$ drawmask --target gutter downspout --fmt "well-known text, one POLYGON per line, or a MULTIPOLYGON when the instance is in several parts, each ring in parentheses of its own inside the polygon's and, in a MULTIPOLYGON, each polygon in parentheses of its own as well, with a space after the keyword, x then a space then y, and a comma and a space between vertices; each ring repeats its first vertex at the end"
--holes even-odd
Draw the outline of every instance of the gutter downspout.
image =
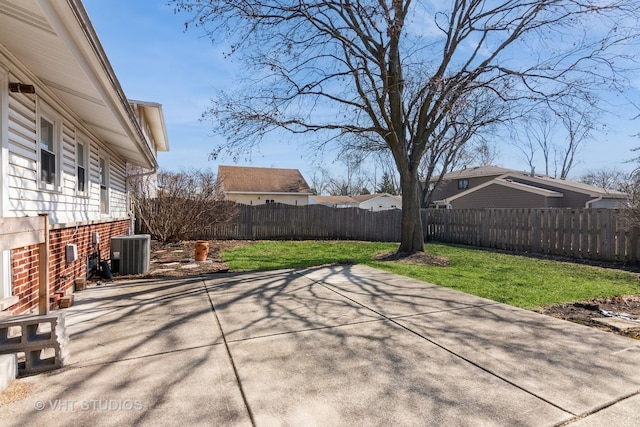
POLYGON ((602 201, 603 197, 604 196, 601 196, 595 199, 590 200, 585 203, 585 208, 591 208, 591 204, 596 203, 594 202, 602 201))
POLYGON ((158 166, 154 166, 150 171, 142 173, 130 175, 127 175, 125 181, 126 181, 127 195, 127 209, 130 220, 129 235, 134 234, 135 224, 135 213, 131 207, 131 198, 130 179, 148 176, 155 174, 158 170, 158 166))

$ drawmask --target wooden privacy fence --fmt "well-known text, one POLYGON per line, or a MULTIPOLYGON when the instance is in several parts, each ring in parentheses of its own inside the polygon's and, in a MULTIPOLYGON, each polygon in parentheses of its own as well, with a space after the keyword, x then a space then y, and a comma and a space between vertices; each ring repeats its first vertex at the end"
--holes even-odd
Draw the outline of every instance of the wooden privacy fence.
MULTIPOLYGON (((536 253, 610 262, 640 263, 640 229, 629 226, 625 210, 600 209, 430 209, 421 211, 425 240, 429 240, 528 253, 536 253)), ((356 208, 333 208, 320 205, 295 206, 280 204, 267 204, 256 206, 238 205, 238 215, 232 220, 222 224, 200 223, 193 224, 188 234, 190 239, 303 240, 351 240, 400 242, 401 210, 373 212, 356 208)))
POLYGON ((423 222, 427 238, 436 241, 515 251, 563 256, 579 259, 632 263, 638 263, 640 259, 639 231, 637 227, 630 227, 624 210, 603 209, 431 209, 423 212, 423 222))
POLYGON ((235 219, 223 224, 195 224, 189 236, 193 239, 287 239, 294 240, 317 239, 329 239, 398 242, 400 237, 401 210, 392 210, 373 212, 356 208, 334 208, 318 205, 295 206, 280 204, 265 204, 256 206, 238 205, 239 211, 235 219))

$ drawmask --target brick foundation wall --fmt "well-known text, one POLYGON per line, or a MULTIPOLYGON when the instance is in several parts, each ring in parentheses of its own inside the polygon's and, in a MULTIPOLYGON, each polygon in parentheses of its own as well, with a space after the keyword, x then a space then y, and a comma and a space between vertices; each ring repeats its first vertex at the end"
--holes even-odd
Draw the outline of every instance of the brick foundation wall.
MULTIPOLYGON (((73 292, 75 278, 86 278, 87 272, 87 258, 97 250, 100 250, 100 259, 109 259, 110 241, 111 237, 125 234, 130 225, 129 220, 123 220, 65 228, 57 228, 49 231, 49 275, 50 295, 56 292, 63 292, 67 294, 73 292), (78 260, 67 264, 65 257, 65 247, 69 244, 76 244, 78 249, 78 260), (100 241, 97 249, 92 242, 93 232, 99 233, 100 241)), ((38 306, 38 245, 34 245, 12 250, 12 267, 13 295, 18 297, 19 301, 7 310, 15 315, 37 312, 38 306)))

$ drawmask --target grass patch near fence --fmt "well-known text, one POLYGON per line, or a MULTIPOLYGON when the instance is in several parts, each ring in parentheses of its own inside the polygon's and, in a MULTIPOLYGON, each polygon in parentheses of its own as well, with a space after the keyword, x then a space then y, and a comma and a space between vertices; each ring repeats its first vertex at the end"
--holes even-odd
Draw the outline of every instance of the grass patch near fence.
POLYGON ((373 256, 377 253, 395 251, 397 244, 370 242, 285 241, 265 241, 223 252, 222 256, 233 271, 267 270, 306 267, 343 262, 363 264, 395 273, 519 307, 531 309, 552 304, 586 300, 603 297, 640 294, 640 282, 635 274, 619 270, 499 253, 464 247, 436 244, 428 244, 426 248, 428 253, 449 258, 452 264, 448 267, 417 265, 376 261, 373 256))
POLYGON ((260 241, 253 244, 230 250, 221 253, 222 259, 228 263, 231 270, 236 271, 269 270, 276 269, 299 268, 338 263, 365 264, 372 262, 374 253, 396 250, 397 245, 393 243, 367 242, 319 241, 260 241))

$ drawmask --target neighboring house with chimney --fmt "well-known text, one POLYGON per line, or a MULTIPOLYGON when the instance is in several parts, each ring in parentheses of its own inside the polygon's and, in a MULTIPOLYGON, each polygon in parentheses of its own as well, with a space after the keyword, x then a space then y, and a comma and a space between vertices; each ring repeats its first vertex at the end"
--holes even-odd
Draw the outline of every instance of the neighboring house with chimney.
POLYGON ((13 314, 49 311, 42 303, 53 299, 54 293, 72 293, 76 279, 85 279, 102 259, 108 258, 111 237, 132 231, 129 204, 130 170, 152 174, 157 168, 157 151, 168 149, 162 109, 159 104, 128 100, 109 62, 81 1, 31 0, 1 0, 0 5, 0 298, 0 311, 13 314))
POLYGON ((605 189, 569 180, 556 179, 545 175, 528 173, 491 166, 485 166, 466 169, 446 174, 438 185, 434 178, 429 184, 434 186, 432 201, 432 207, 460 208, 621 208, 626 206, 628 195, 622 192, 605 189))
POLYGON ((263 168, 259 167, 225 166, 220 165, 218 169, 218 182, 226 200, 234 201, 241 204, 250 205, 255 205, 271 203, 279 203, 291 205, 308 205, 310 197, 313 193, 298 169, 263 168))

